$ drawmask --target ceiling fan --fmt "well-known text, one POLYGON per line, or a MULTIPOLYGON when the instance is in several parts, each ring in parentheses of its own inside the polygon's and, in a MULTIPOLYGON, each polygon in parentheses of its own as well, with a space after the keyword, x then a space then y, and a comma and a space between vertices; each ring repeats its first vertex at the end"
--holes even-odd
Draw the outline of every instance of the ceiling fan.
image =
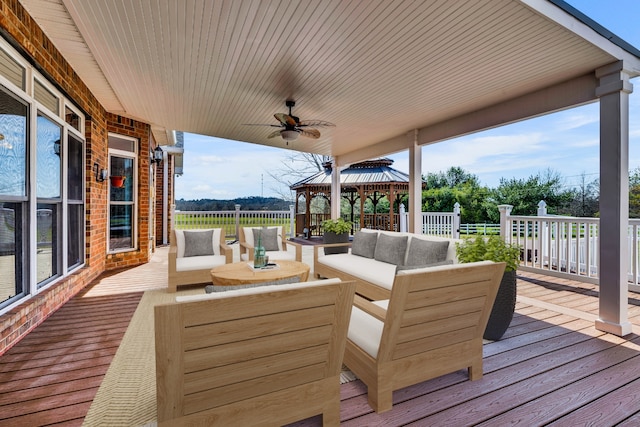
POLYGON ((277 113, 273 115, 279 122, 279 124, 249 124, 253 126, 268 126, 281 128, 266 136, 272 138, 280 136, 286 141, 292 141, 297 139, 299 135, 314 139, 318 139, 321 135, 319 131, 313 127, 331 127, 336 126, 330 122, 319 120, 302 120, 292 114, 292 109, 295 105, 295 101, 291 100, 286 100, 285 104, 289 109, 289 114, 277 113))

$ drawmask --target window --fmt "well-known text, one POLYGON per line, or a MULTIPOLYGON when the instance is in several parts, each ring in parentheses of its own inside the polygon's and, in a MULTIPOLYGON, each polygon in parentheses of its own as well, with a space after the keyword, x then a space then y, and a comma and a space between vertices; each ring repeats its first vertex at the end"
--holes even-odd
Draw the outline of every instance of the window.
POLYGON ((25 86, 25 69, 13 58, 3 50, 0 47, 0 75, 8 79, 8 80, 19 88, 24 90, 25 86))
POLYGON ((0 38, 0 314, 23 300, 39 292, 84 263, 85 247, 84 217, 85 169, 84 115, 9 46, 4 40, 0 38))
POLYGON ((61 213, 62 196, 61 179, 62 153, 61 148, 62 130, 61 126, 39 113, 37 119, 36 166, 37 219, 36 223, 37 233, 37 254, 36 258, 37 274, 37 282, 40 286, 47 283, 50 279, 59 276, 61 263, 60 250, 62 245, 59 220, 61 213))
POLYGON ((84 245, 85 243, 84 234, 84 146, 82 140, 70 134, 67 139, 67 155, 68 159, 67 176, 67 210, 68 214, 67 221, 68 230, 67 259, 68 271, 82 264, 84 260, 84 245))
POLYGON ((25 256, 26 243, 28 239, 28 228, 26 224, 28 202, 27 195, 27 157, 28 153, 27 144, 29 108, 27 104, 13 96, 0 86, 0 270, 0 308, 8 304, 12 301, 28 293, 27 277, 28 265, 28 260, 25 256))
POLYGON ((137 141, 121 136, 109 135, 109 172, 110 176, 109 197, 109 252, 117 252, 131 250, 137 247, 136 238, 136 190, 137 160, 136 151, 137 141))

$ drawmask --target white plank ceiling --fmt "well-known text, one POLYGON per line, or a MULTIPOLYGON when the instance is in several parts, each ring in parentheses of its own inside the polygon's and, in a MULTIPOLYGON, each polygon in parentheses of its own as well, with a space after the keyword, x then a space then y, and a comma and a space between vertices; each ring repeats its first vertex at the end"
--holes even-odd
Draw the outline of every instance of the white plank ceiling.
POLYGON ((164 128, 335 156, 356 152, 361 159, 367 158, 368 147, 403 136, 413 131, 590 73, 628 53, 589 30, 577 20, 544 0, 434 0, 430 1, 264 0, 20 0, 107 110, 164 128), (288 144, 280 138, 266 139, 274 128, 243 125, 247 123, 276 124, 273 113, 286 112, 285 99, 296 100, 293 113, 303 119, 317 119, 333 122, 336 128, 323 128, 320 140, 301 138, 288 144))

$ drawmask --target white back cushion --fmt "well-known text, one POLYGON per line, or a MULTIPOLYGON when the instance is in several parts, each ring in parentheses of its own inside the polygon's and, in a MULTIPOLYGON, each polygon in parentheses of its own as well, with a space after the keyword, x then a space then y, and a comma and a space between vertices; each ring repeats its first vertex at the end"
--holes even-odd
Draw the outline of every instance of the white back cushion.
POLYGON ((281 251, 283 250, 282 246, 283 234, 283 226, 274 226, 272 227, 243 227, 244 234, 245 238, 245 242, 250 246, 255 247, 255 245, 253 233, 253 229, 259 229, 263 228, 272 229, 277 229, 277 236, 278 250, 281 251))
MULTIPOLYGON (((189 231, 204 231, 213 230, 212 236, 212 240, 214 255, 220 255, 220 248, 221 228, 212 228, 210 229, 198 229, 186 230, 189 231)), ((184 258, 185 249, 185 245, 184 230, 178 229, 175 230, 177 253, 177 258, 184 258)))

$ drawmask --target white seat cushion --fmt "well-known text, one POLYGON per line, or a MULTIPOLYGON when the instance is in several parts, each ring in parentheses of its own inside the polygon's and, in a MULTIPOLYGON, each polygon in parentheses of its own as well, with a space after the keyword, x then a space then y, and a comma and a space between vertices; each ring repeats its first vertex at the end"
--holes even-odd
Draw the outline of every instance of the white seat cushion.
MULTIPOLYGON (((384 323, 358 308, 354 306, 352 310, 348 332, 348 339, 376 359, 383 330, 384 323)), ((373 304, 377 305, 387 310, 389 300, 382 300, 380 301, 374 301, 373 304)))
POLYGON ((223 255, 213 255, 209 256, 200 256, 177 258, 176 261, 176 271, 188 271, 208 269, 221 265, 224 265, 226 262, 226 257, 223 255))
MULTIPOLYGON (((283 251, 266 251, 266 255, 269 257, 269 261, 280 260, 288 260, 295 261, 295 252, 283 251)), ((244 253, 240 257, 242 261, 248 261, 248 254, 244 253)))
POLYGON ((395 265, 379 261, 369 258, 349 254, 337 254, 318 257, 318 263, 344 272, 363 280, 374 284, 389 290, 391 290, 395 279, 396 269, 395 265))

